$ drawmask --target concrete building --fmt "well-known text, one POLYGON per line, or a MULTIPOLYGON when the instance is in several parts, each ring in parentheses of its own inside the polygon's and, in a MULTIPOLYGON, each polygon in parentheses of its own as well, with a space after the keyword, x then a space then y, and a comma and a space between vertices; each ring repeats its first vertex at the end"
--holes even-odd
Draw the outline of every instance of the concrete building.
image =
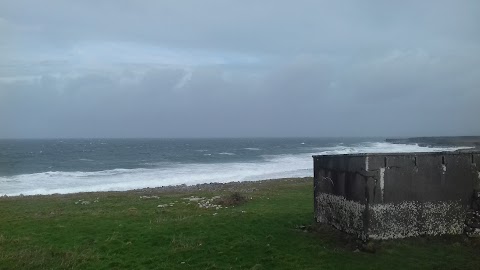
POLYGON ((464 152, 405 153, 397 154, 369 154, 323 155, 314 156, 314 192, 315 218, 317 222, 329 224, 340 230, 357 235, 360 239, 384 239, 399 238, 422 235, 461 234, 466 231, 470 234, 480 234, 480 209, 475 209, 480 206, 480 152, 464 152))

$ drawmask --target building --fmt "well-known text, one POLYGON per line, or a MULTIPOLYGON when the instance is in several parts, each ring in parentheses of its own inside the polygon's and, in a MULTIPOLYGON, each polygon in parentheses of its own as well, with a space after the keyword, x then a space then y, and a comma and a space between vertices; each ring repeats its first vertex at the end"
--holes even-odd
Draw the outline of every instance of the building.
POLYGON ((314 155, 314 190, 315 218, 317 222, 331 225, 342 231, 356 235, 363 240, 372 239, 386 239, 425 235, 460 234, 466 232, 470 235, 480 235, 480 158, 480 152, 471 151, 467 152, 396 153, 392 154, 358 154, 336 155, 314 155))

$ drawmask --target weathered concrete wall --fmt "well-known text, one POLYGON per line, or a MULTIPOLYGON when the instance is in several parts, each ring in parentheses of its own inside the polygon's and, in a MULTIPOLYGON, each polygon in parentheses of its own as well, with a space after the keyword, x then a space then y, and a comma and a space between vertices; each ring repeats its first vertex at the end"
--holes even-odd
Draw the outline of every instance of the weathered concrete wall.
POLYGON ((436 153, 373 154, 314 156, 314 175, 315 217, 318 222, 330 224, 341 230, 356 234, 363 239, 371 238, 380 239, 398 238, 421 235, 458 234, 463 233, 466 211, 471 208, 474 191, 480 189, 480 152, 443 152, 436 153))

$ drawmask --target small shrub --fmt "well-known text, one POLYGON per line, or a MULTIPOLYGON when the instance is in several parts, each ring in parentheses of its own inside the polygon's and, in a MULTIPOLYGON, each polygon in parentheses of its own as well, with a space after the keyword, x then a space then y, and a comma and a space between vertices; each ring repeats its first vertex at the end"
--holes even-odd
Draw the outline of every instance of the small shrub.
POLYGON ((243 204, 247 202, 247 198, 245 196, 238 192, 233 192, 235 193, 230 193, 232 194, 222 196, 214 201, 215 204, 225 206, 238 206, 243 204))

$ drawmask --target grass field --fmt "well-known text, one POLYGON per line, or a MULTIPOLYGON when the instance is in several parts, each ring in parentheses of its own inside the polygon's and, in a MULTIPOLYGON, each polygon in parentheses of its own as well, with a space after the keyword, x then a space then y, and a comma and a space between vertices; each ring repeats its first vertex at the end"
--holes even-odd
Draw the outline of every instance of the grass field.
POLYGON ((313 226, 313 200, 312 179, 306 178, 183 187, 119 192, 23 197, 0 198, 0 269, 480 269, 480 245, 478 240, 467 239, 462 236, 448 237, 428 237, 375 243, 376 253, 359 252, 355 240, 346 235, 326 227, 313 226), (216 208, 218 202, 202 199, 231 194, 239 191, 248 201, 240 206, 216 208))

